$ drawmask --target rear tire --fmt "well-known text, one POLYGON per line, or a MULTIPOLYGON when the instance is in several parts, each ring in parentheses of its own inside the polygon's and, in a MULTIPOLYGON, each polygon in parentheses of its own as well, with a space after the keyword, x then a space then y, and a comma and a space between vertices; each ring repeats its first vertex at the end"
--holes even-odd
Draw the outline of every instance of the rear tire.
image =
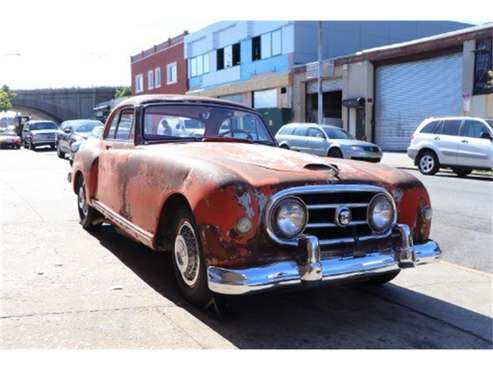
POLYGON ((178 211, 172 225, 172 235, 170 239, 172 252, 172 258, 173 268, 179 289, 186 300, 195 305, 201 307, 205 307, 210 303, 213 296, 208 287, 206 270, 207 270, 206 262, 204 258, 198 231, 191 213, 188 209, 182 207, 178 211))
POLYGON ((279 147, 283 149, 289 150, 289 147, 287 145, 283 144, 279 147))
POLYGON ((80 223, 84 229, 88 230, 88 231, 97 229, 101 226, 101 222, 98 222, 98 219, 101 219, 101 215, 93 208, 89 204, 87 198, 86 187, 82 175, 77 182, 77 205, 80 219, 80 223))
POLYGON ((434 152, 430 150, 425 150, 420 152, 417 159, 417 163, 419 171, 424 175, 434 175, 439 171, 440 165, 438 158, 434 152))
POLYGON ((340 149, 336 148, 331 148, 328 152, 328 157, 339 158, 343 158, 343 155, 340 149))
POLYGON ((472 170, 466 169, 453 169, 453 172, 459 177, 465 177, 471 174, 472 170))

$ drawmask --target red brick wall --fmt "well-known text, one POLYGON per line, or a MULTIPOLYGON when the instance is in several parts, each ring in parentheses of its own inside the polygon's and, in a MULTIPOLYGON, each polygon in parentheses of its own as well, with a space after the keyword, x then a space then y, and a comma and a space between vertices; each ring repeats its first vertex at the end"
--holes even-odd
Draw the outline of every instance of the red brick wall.
POLYGON ((184 58, 184 43, 181 42, 177 44, 141 58, 137 55, 131 59, 135 60, 131 63, 132 89, 132 95, 149 94, 184 94, 187 90, 187 70, 186 62, 184 58), (161 87, 148 90, 148 71, 157 67, 161 67, 161 87), (167 65, 174 62, 177 62, 177 83, 167 85, 167 65), (143 74, 144 82, 144 90, 136 94, 135 87, 135 77, 141 73, 143 74))

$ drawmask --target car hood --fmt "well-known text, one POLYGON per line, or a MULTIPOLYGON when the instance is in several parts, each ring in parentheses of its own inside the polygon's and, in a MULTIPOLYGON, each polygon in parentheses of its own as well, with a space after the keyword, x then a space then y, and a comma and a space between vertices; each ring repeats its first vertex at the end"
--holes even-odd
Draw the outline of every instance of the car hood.
POLYGON ((405 182, 420 183, 415 177, 405 172, 383 165, 336 158, 321 157, 309 154, 263 145, 240 143, 228 143, 199 142, 195 143, 175 143, 148 145, 145 150, 159 153, 163 156, 170 157, 174 162, 178 158, 183 162, 190 162, 190 168, 199 168, 213 165, 207 169, 217 177, 219 168, 230 173, 233 172, 254 186, 290 184, 302 185, 307 184, 342 183, 370 183, 385 186, 405 182), (333 171, 332 166, 336 165, 338 171, 333 171))

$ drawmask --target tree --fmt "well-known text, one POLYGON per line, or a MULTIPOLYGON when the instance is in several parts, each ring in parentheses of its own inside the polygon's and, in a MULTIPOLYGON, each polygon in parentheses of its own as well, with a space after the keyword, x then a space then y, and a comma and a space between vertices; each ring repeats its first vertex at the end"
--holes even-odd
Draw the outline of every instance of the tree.
POLYGON ((12 108, 12 101, 15 97, 15 95, 10 89, 7 85, 3 85, 0 89, 0 111, 6 111, 12 108))
POLYGON ((130 96, 131 96, 131 88, 128 86, 122 86, 118 88, 117 89, 115 94, 115 98, 130 96))

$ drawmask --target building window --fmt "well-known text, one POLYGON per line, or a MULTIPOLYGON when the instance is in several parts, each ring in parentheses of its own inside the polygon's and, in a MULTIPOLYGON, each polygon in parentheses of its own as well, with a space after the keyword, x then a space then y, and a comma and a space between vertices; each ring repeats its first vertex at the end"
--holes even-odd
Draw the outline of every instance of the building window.
POLYGON ((274 31, 252 38, 252 61, 269 58, 273 56, 280 55, 282 52, 282 48, 281 29, 274 31))
POLYGON ((279 55, 280 55, 282 50, 281 37, 281 30, 279 29, 280 30, 273 31, 271 35, 272 37, 272 43, 271 41, 272 47, 272 52, 271 50, 272 56, 279 55))
POLYGON ((208 73, 209 73, 209 53, 201 55, 189 59, 189 73, 190 77, 193 77, 208 73))
POLYGON ((277 89, 270 89, 268 90, 254 91, 253 94, 253 100, 254 106, 252 106, 256 109, 263 108, 273 108, 277 107, 277 89))
POLYGON ((177 63, 175 62, 167 65, 167 83, 168 85, 172 84, 177 83, 177 63))
POLYGON ((220 49, 217 49, 216 52, 217 70, 221 70, 226 68, 230 68, 237 65, 241 64, 240 47, 240 43, 235 43, 237 44, 230 45, 220 49))
POLYGON ((144 89, 144 81, 143 74, 139 74, 135 76, 135 92, 138 93, 142 92, 144 89))
POLYGON ((252 59, 253 61, 260 60, 261 58, 261 40, 260 36, 259 36, 252 38, 252 59))
POLYGON ((148 89, 151 90, 154 88, 154 72, 153 70, 149 70, 148 73, 148 89))
POLYGON ((487 94, 493 92, 493 86, 490 82, 492 78, 489 75, 489 71, 493 70, 492 61, 492 39, 485 39, 481 40, 477 40, 476 43, 475 58, 474 79, 474 83, 473 94, 487 94))
POLYGON ((154 71, 154 87, 157 88, 161 87, 161 69, 160 67, 156 67, 154 71))

